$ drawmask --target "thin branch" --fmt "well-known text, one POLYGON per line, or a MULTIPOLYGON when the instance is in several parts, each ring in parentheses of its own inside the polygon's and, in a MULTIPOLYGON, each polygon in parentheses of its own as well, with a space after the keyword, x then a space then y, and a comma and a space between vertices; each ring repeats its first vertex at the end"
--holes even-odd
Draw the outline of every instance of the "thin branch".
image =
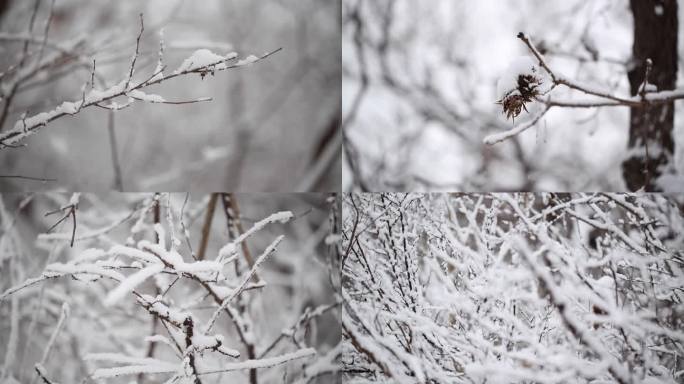
POLYGON ((197 260, 204 260, 209 238, 212 223, 217 200, 219 193, 212 193, 206 208, 204 221, 201 232, 201 236, 198 253, 197 254, 197 260))
POLYGON ((579 103, 572 105, 574 103, 562 103, 556 102, 555 105, 562 106, 567 106, 561 104, 570 104, 569 107, 617 106, 642 107, 654 104, 665 104, 680 99, 684 99, 684 90, 666 91, 652 93, 648 95, 643 94, 641 100, 633 97, 624 97, 616 96, 602 90, 591 89, 587 86, 581 85, 571 80, 558 75, 549 66, 542 55, 527 36, 521 31, 517 36, 528 48, 537 59, 540 65, 552 79, 554 85, 562 85, 589 95, 595 96, 612 101, 612 103, 589 105, 591 103, 579 103))
POLYGON ((519 134, 536 125, 539 120, 548 112, 551 107, 547 105, 540 113, 527 123, 522 124, 507 131, 502 132, 490 135, 484 138, 484 144, 492 145, 506 140, 519 134))
POLYGON ((118 147, 116 138, 115 127, 115 115, 113 110, 110 110, 108 114, 108 122, 107 127, 109 136, 110 148, 112 163, 114 174, 114 186, 115 190, 122 192, 124 187, 123 186, 123 182, 122 173, 118 156, 118 147))
POLYGON ((143 13, 139 13, 140 23, 140 30, 136 40, 136 45, 135 52, 132 59, 127 80, 124 88, 127 89, 132 79, 134 72, 137 59, 139 55, 140 42, 144 29, 144 24, 143 13))
POLYGON ((53 18, 54 10, 55 0, 51 0, 49 11, 49 15, 46 21, 43 33, 43 38, 41 43, 39 52, 38 57, 36 63, 39 64, 42 60, 44 52, 47 42, 49 31, 50 26, 53 18))
POLYGON ((282 235, 278 237, 268 246, 257 260, 250 270, 243 278, 238 287, 233 289, 232 293, 226 298, 221 303, 208 322, 204 333, 208 333, 211 329, 216 321, 218 316, 231 301, 241 294, 247 284, 260 266, 266 259, 269 256, 273 253, 278 245, 282 241, 283 237, 282 235))
POLYGON ((14 179, 20 179, 33 181, 48 182, 54 182, 58 180, 54 178, 48 178, 34 177, 18 175, 0 175, 0 180, 1 178, 14 179))
POLYGON ((220 369, 207 371, 199 373, 199 375, 205 375, 229 372, 240 370, 264 368, 267 368, 287 363, 291 361, 310 357, 315 355, 316 351, 312 348, 304 348, 306 349, 301 349, 295 352, 284 354, 276 357, 259 359, 242 361, 243 362, 221 364, 223 365, 220 369))

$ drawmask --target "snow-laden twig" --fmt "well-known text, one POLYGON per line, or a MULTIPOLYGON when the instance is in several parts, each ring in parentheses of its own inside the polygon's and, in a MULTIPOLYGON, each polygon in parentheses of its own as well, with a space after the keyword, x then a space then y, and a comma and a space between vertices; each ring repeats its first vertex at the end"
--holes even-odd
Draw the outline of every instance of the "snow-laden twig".
POLYGON ((107 306, 115 305, 119 301, 126 295, 146 280, 162 271, 164 268, 164 264, 160 262, 150 265, 129 276, 118 285, 114 290, 110 291, 103 303, 107 306))
MULTIPOLYGON (((649 58, 646 64, 645 79, 635 96, 618 96, 609 91, 587 84, 583 84, 559 74, 551 68, 544 57, 532 42, 528 36, 521 32, 517 36, 527 47, 550 78, 553 86, 543 95, 535 95, 533 99, 545 105, 545 109, 542 115, 552 107, 575 108, 594 108, 623 106, 621 107, 644 108, 655 105, 670 103, 684 98, 684 89, 657 91, 648 82, 653 63, 649 58), (556 86, 563 86, 592 97, 585 100, 566 100, 554 98, 550 94, 556 86)), ((526 123, 505 132, 490 135, 484 138, 484 144, 493 145, 511 138, 534 126, 541 116, 538 114, 530 123, 526 123)))
POLYGON ((69 304, 65 302, 62 306, 59 319, 51 336, 44 350, 40 362, 41 366, 45 364, 48 358, 56 340, 63 327, 68 316, 70 311, 69 304))
POLYGON ((484 142, 485 144, 492 145, 504 141, 521 133, 535 126, 539 121, 549 110, 551 106, 546 106, 543 110, 539 112, 536 116, 529 121, 521 124, 507 131, 490 135, 485 137, 484 142))
POLYGON ((240 235, 233 241, 223 246, 219 251, 217 261, 226 261, 237 252, 237 247, 248 238, 262 229, 269 224, 278 222, 281 223, 285 223, 293 218, 294 214, 288 211, 281 212, 278 212, 267 217, 255 223, 251 228, 240 235))
POLYGON ((219 307, 214 312, 207 324, 205 329, 205 333, 209 332, 213 326, 216 320, 225 307, 243 291, 248 283, 261 265, 276 249, 276 248, 285 237, 281 235, 274 240, 262 253, 257 259, 249 272, 242 277, 242 279, 237 288, 234 288, 232 293, 222 301, 219 307))
POLYGON ((186 101, 169 102, 162 98, 144 94, 141 90, 146 88, 180 76, 196 73, 203 77, 207 74, 247 66, 262 60, 280 51, 281 47, 260 56, 251 55, 240 60, 235 52, 224 56, 216 55, 205 49, 198 50, 183 62, 177 70, 167 75, 162 74, 164 67, 157 68, 153 74, 145 80, 135 83, 133 79, 137 58, 139 54, 139 46, 144 26, 141 14, 141 28, 136 43, 136 49, 126 78, 117 84, 104 90, 93 89, 87 93, 83 93, 82 97, 71 102, 64 102, 53 110, 22 119, 16 122, 12 130, 0 134, 0 149, 14 147, 21 141, 52 121, 65 116, 78 114, 83 108, 94 106, 104 107, 108 109, 120 110, 121 106, 114 104, 106 107, 103 103, 122 96, 127 97, 132 100, 136 99, 158 103, 173 104, 181 104, 208 101, 208 98, 186 101))
POLYGON ((525 34, 521 32, 518 36, 538 60, 540 64, 550 76, 554 84, 558 85, 562 85, 589 95, 612 101, 614 103, 603 105, 608 106, 619 105, 633 107, 642 107, 651 104, 656 104, 667 103, 684 98, 684 90, 658 92, 651 93, 649 98, 642 99, 641 95, 633 97, 627 97, 617 96, 605 90, 599 89, 586 84, 581 84, 558 74, 551 69, 539 51, 525 34))
POLYGON ((198 373, 198 375, 208 375, 243 370, 267 368, 288 363, 292 361, 308 358, 317 354, 314 348, 306 348, 290 353, 282 354, 282 355, 274 357, 251 360, 247 360, 235 363, 224 363, 221 368, 214 370, 210 370, 198 373))

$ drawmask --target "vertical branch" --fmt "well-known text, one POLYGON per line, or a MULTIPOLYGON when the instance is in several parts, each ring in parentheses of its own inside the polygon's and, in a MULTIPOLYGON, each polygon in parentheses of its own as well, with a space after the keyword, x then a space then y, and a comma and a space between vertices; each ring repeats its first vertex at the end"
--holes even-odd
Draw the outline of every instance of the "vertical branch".
POLYGON ((49 11, 49 15, 46 21, 44 28, 43 35, 43 39, 41 43, 39 52, 38 57, 36 62, 36 66, 39 66, 42 60, 44 52, 45 46, 46 46, 50 27, 53 17, 55 0, 51 0, 50 8, 49 11))
MULTIPOLYGON (((1 132, 8 115, 10 107, 15 96, 19 86, 19 82, 15 80, 6 94, 4 90, 0 90, 0 94, 4 100, 3 110, 0 114, 0 130, 1 132)), ((29 23, 28 34, 31 35, 33 30, 40 3, 40 0, 36 0, 34 5, 29 23)), ((20 60, 15 69, 19 69, 23 67, 28 57, 28 48, 30 43, 30 39, 26 39, 24 44, 20 60)))
MULTIPOLYGON (((45 364, 59 334, 63 328, 66 320, 69 315, 69 306, 67 302, 64 302, 62 306, 60 317, 54 330, 45 348, 41 359, 38 365, 40 368, 45 364)), ((36 368, 37 375, 32 379, 31 383, 35 382, 36 378, 41 377, 45 381, 45 376, 40 369, 36 368)))
MULTIPOLYGON (((153 209, 153 222, 156 224, 160 223, 161 219, 161 209, 160 204, 161 194, 155 194, 155 199, 153 209)), ((153 314, 152 320, 151 331, 150 335, 155 335, 157 331, 157 324, 159 320, 159 316, 157 314, 153 314)), ((154 356, 154 352, 156 347, 156 343, 149 341, 146 353, 146 357, 151 358, 154 356)), ((145 379, 144 375, 140 372, 137 377, 137 383, 143 383, 145 379)), ((160 240, 158 235, 155 230, 155 243, 159 243, 160 240)), ((155 285, 156 296, 160 294, 160 290, 158 286, 155 285)))
MULTIPOLYGON (((234 193, 224 193, 222 196, 222 201, 228 224, 231 231, 235 232, 236 237, 238 237, 245 233, 241 220, 241 215, 238 203, 234 193)), ((241 248, 243 252, 243 255, 250 268, 253 266, 254 262, 246 241, 241 242, 241 248)))
POLYGON ((136 42, 136 47, 134 55, 130 66, 129 73, 124 89, 128 89, 131 81, 134 74, 136 62, 139 55, 140 42, 144 29, 143 13, 139 13, 140 21, 140 30, 136 42))
MULTIPOLYGON (((34 5, 29 23, 28 34, 31 35, 33 31, 35 23, 41 0, 36 0, 34 5)), ((30 42, 28 38, 24 43, 22 54, 20 61, 17 68, 21 68, 25 64, 28 57, 28 49, 30 42)))
MULTIPOLYGON (((245 232, 240 219, 240 210, 234 194, 230 193, 221 193, 221 199, 226 220, 229 232, 233 238, 237 238, 245 232)), ((255 346, 252 340, 247 338, 241 338, 245 345, 248 359, 252 359, 256 358, 255 346)), ((241 244, 242 253, 251 269, 254 263, 249 249, 245 240, 241 244)), ((256 369, 250 369, 249 375, 250 379, 250 384, 257 384, 258 380, 256 369)), ((241 316, 246 311, 246 307, 243 302, 239 302, 237 308, 239 312, 238 316, 241 316)), ((238 263, 235 263, 236 275, 239 273, 238 263)), ((254 280, 259 280, 256 270, 254 273, 254 280)), ((241 298, 237 298, 241 301, 241 298)))
MULTIPOLYGON (((2 379, 9 377, 15 362, 17 352, 19 333, 20 333, 19 326, 19 298, 15 295, 13 295, 10 304, 10 326, 8 340, 5 349, 5 359, 4 363, 2 379)), ((15 259, 13 256, 10 260, 10 265, 9 269, 10 275, 10 286, 13 285, 15 264, 15 259)))
POLYGON ((192 370, 194 378, 194 384, 201 384, 201 380, 199 378, 197 370, 195 363, 195 355, 192 349, 192 340, 194 332, 194 323, 192 317, 188 316, 185 320, 183 324, 185 328, 185 333, 186 335, 185 340, 186 346, 186 350, 188 354, 189 364, 192 370))
POLYGON ((110 142, 111 155, 113 168, 114 172, 114 188, 118 191, 123 192, 123 187, 122 175, 118 156, 118 147, 116 139, 115 128, 115 117, 114 112, 112 109, 108 114, 108 130, 110 142))
POLYGON ((210 233, 216 204, 218 196, 218 193, 212 193, 206 209, 204 221, 202 229, 202 235, 197 256, 197 260, 204 260, 206 251, 208 245, 208 241, 210 233))

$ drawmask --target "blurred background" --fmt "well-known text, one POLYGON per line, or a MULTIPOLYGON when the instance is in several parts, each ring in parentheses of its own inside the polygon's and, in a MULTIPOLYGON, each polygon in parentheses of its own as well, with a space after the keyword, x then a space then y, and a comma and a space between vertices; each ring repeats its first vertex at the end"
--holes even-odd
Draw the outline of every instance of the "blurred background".
MULTIPOLYGON (((513 139, 491 146, 482 143, 485 136, 510 129, 515 125, 502 114, 496 89, 497 80, 518 57, 530 55, 529 49, 515 36, 523 30, 543 52, 554 70, 572 79, 622 95, 631 94, 627 73, 632 66, 633 19, 628 0, 612 0, 551 2, 542 0, 507 2, 488 0, 473 2, 438 0, 420 3, 402 0, 361 1, 345 0, 343 6, 343 119, 344 138, 343 190, 400 191, 430 190, 491 191, 626 191, 620 163, 628 156, 629 108, 617 107, 594 109, 551 109, 539 124, 513 139)), ((677 190, 684 188, 681 176, 684 169, 684 102, 675 104, 674 136, 675 151, 669 172, 680 175, 670 186, 677 190)), ((684 86, 682 27, 679 30, 679 66, 677 87, 684 86)), ((558 88, 553 95, 566 100, 582 99, 584 95, 558 88)), ((679 3, 678 20, 684 20, 684 7, 679 3)), ((514 122, 521 123, 529 114, 524 111, 514 122)))
MULTIPOLYGON (((339 189, 341 140, 337 132, 340 110, 340 1, 270 0, 256 2, 244 0, 210 0, 199 3, 181 0, 120 1, 58 0, 54 4, 44 55, 48 58, 66 46, 71 49, 65 59, 20 83, 1 130, 10 130, 26 111, 28 116, 54 109, 64 101, 79 101, 84 84, 90 81, 92 62, 95 58, 97 78, 109 86, 126 79, 140 26, 139 13, 143 13, 145 25, 136 72, 140 81, 152 75, 157 63, 160 33, 163 29, 165 73, 170 73, 197 49, 205 48, 222 55, 235 51, 243 58, 282 48, 281 52, 250 66, 219 72, 203 79, 198 75, 180 77, 146 89, 169 100, 187 100, 211 96, 214 101, 182 105, 138 103, 114 113, 114 137, 117 160, 113 161, 108 109, 92 108, 54 121, 24 142, 25 147, 0 149, 1 175, 49 179, 43 182, 16 177, 0 177, 0 189, 8 191, 54 189, 93 191, 119 189, 130 191, 230 190, 235 191, 327 191, 339 189), (116 166, 121 177, 115 181, 116 166)), ((27 35, 35 40, 28 46, 30 55, 40 48, 51 7, 49 0, 39 0, 32 34, 28 32, 36 1, 0 0, 0 72, 11 74, 21 56, 27 35)), ((3 88, 13 85, 13 76, 2 76, 3 88)))
MULTIPOLYGON (((231 304, 247 324, 256 358, 277 356, 306 347, 316 348, 316 357, 258 370, 257 383, 286 382, 335 383, 335 360, 340 331, 336 292, 340 276, 335 268, 337 223, 340 214, 335 197, 323 194, 230 194, 233 216, 237 211, 245 232, 260 220, 280 211, 291 211, 295 217, 286 223, 271 223, 247 239, 247 247, 254 261, 277 236, 284 235, 284 239, 273 254, 258 268, 257 275, 267 284, 262 288, 246 290, 231 304)), ((180 240, 178 251, 188 263, 199 257, 204 232, 208 233, 204 260, 215 260, 218 250, 234 238, 235 221, 228 222, 221 194, 215 204, 213 216, 206 225, 211 196, 204 194, 134 194, 106 193, 81 195, 78 203, 74 246, 70 247, 73 224, 71 216, 46 233, 65 213, 44 215, 69 204, 72 194, 64 193, 27 194, 7 193, 0 196, 0 293, 29 279, 39 277, 49 263, 69 263, 91 248, 108 250, 115 245, 132 245, 141 240, 155 240, 153 226, 157 216, 170 240, 174 235, 180 240)), ((51 378, 57 382, 93 382, 88 377, 101 364, 82 359, 89 353, 117 353, 139 357, 145 356, 149 346, 144 338, 154 333, 169 337, 165 329, 158 324, 153 332, 152 317, 129 295, 114 307, 103 306, 103 298, 117 284, 107 279, 92 280, 64 276, 31 285, 0 301, 0 382, 29 382, 35 375, 34 364, 40 361, 60 316, 60 307, 67 302, 71 311, 44 365, 51 378)), ((205 324, 215 309, 215 303, 195 281, 183 277, 166 290, 163 300, 193 314, 205 324)), ((202 358, 202 370, 220 369, 224 363, 248 360, 250 356, 237 333, 234 323, 223 313, 212 331, 225 336, 224 345, 241 351, 241 357, 235 360, 216 353, 205 353, 202 358)), ((229 284, 237 284, 249 269, 241 247, 235 269, 232 262, 223 269, 229 284)), ((227 382, 251 382, 248 371, 243 370, 227 374, 202 377, 202 383, 227 382)), ((173 275, 159 275, 138 286, 137 291, 155 296, 155 289, 173 282, 173 275)), ((177 361, 167 345, 158 344, 153 352, 156 359, 177 361)), ((163 375, 138 377, 138 382, 161 382, 167 379, 163 375)), ((132 382, 134 375, 107 382, 132 382)))

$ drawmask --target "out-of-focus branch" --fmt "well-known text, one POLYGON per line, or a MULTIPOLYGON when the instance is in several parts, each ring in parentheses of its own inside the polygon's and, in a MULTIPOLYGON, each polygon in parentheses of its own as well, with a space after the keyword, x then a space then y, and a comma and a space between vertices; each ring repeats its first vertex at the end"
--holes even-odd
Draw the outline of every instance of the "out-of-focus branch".
POLYGON ((212 193, 206 208, 205 216, 204 221, 201 232, 201 236, 198 253, 197 254, 197 260, 204 260, 209 238, 210 232, 217 200, 219 193, 212 193))

